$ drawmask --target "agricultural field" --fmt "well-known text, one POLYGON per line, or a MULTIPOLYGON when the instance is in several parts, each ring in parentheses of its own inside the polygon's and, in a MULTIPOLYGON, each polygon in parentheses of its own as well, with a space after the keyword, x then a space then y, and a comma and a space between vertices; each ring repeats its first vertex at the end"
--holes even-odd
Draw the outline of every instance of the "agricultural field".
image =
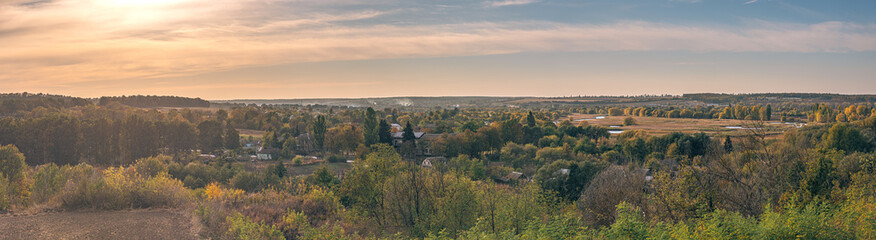
POLYGON ((634 130, 640 130, 652 135, 661 135, 673 132, 692 133, 702 132, 713 135, 722 135, 739 136, 748 134, 755 128, 760 125, 764 129, 763 133, 769 135, 780 135, 786 131, 791 129, 795 129, 806 124, 800 123, 784 123, 776 121, 762 122, 746 120, 728 119, 700 119, 678 118, 652 117, 632 117, 637 124, 629 126, 623 126, 624 119, 630 116, 609 116, 597 114, 572 114, 562 120, 570 120, 575 124, 581 124, 581 122, 586 122, 586 124, 607 127, 613 130, 621 130, 625 131, 634 130))
POLYGON ((0 216, 0 239, 157 239, 199 239, 197 235, 199 223, 192 216, 172 210, 162 209, 156 210, 102 211, 80 211, 53 213, 46 213, 35 215, 13 217, 9 216, 0 216))

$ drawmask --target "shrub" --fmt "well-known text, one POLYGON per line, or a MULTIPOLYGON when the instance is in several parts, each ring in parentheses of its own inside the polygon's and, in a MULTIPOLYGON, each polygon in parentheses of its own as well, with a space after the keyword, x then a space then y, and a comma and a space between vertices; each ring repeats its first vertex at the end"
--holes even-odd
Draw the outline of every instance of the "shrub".
POLYGON ((138 159, 133 166, 136 170, 141 176, 154 177, 163 172, 167 172, 167 168, 166 163, 169 163, 170 158, 166 156, 159 156, 155 157, 151 157, 138 159))
POLYGON ((311 226, 305 214, 297 211, 291 210, 283 218, 283 229, 287 236, 300 236, 311 226))
POLYGON ((92 208, 97 209, 120 209, 134 207, 174 207, 179 206, 188 201, 191 196, 189 190, 184 187, 181 181, 172 178, 166 173, 161 173, 154 177, 144 178, 140 175, 135 167, 127 168, 122 167, 116 168, 111 167, 101 173, 88 165, 81 164, 69 170, 68 179, 59 197, 62 201, 61 206, 68 209, 92 208))
POLYGON ((274 226, 266 225, 258 223, 252 222, 240 213, 237 213, 226 218, 228 228, 226 235, 234 239, 285 239, 281 231, 274 226))
POLYGON ((637 124, 635 119, 632 117, 628 117, 623 120, 623 125, 626 126, 636 125, 637 124))
POLYGON ((302 206, 304 213, 311 217, 311 223, 320 223, 336 215, 336 214, 341 208, 340 202, 333 192, 329 190, 325 190, 320 187, 316 187, 305 194, 302 206))
POLYGON ((130 194, 126 194, 120 189, 130 189, 126 179, 122 175, 120 169, 108 169, 109 172, 102 174, 91 166, 86 164, 80 164, 70 169, 68 180, 61 194, 62 207, 69 209, 94 208, 101 209, 119 209, 131 206, 130 194))
POLYGON ((292 161, 292 165, 295 166, 301 166, 303 164, 303 160, 302 160, 303 158, 299 156, 296 156, 292 161))
POLYGON ((8 187, 9 183, 8 179, 3 176, 0 176, 0 213, 6 212, 11 206, 11 201, 9 195, 9 191, 8 187))
POLYGON ((245 171, 241 171, 234 175, 230 182, 232 187, 243 190, 247 192, 255 192, 263 188, 264 179, 256 174, 251 172, 245 171))
POLYGON ((24 177, 24 173, 27 166, 25 162, 25 158, 23 154, 13 145, 7 145, 3 146, 0 146, 0 176, 5 176, 11 183, 19 179, 24 177))
POLYGON ((827 205, 816 203, 811 203, 802 208, 793 206, 787 206, 784 213, 773 212, 768 204, 766 207, 766 211, 760 216, 761 220, 758 226, 761 234, 760 239, 851 239, 852 237, 846 235, 853 233, 843 232, 831 226, 830 222, 825 220, 831 218, 832 213, 827 205))
POLYGON ((165 173, 151 178, 141 183, 136 192, 137 203, 139 207, 177 207, 189 201, 191 197, 189 190, 184 187, 182 182, 176 179, 171 178, 165 173))
POLYGON ((200 163, 192 162, 184 166, 177 164, 170 164, 168 167, 168 173, 175 178, 183 181, 184 185, 189 188, 203 188, 207 183, 217 181, 223 181, 220 177, 219 170, 212 166, 200 163))
POLYGON ((37 167, 31 192, 32 192, 32 201, 39 203, 48 201, 58 193, 64 186, 67 180, 66 174, 64 170, 53 163, 48 164, 37 167))
POLYGON ((603 232, 605 239, 647 239, 649 228, 644 220, 642 211, 636 206, 625 203, 627 202, 622 202, 617 205, 617 214, 616 221, 613 223, 608 231, 603 232))
POLYGON ((227 189, 223 188, 214 182, 205 187, 204 195, 207 200, 222 202, 232 203, 236 203, 242 200, 244 193, 241 189, 227 189))
POLYGON ((331 163, 342 163, 346 162, 347 159, 341 156, 335 155, 329 155, 326 160, 331 163))

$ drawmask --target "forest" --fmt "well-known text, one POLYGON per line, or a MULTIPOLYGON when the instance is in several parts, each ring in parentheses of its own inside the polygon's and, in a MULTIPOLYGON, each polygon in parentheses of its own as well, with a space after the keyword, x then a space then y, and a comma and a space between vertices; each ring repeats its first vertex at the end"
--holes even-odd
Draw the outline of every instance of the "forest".
MULTIPOLYGON (((171 208, 190 212, 199 222, 201 238, 229 239, 876 239, 876 109, 871 98, 841 95, 822 102, 796 101, 794 93, 762 103, 733 102, 725 104, 547 105, 439 107, 401 106, 383 108, 321 105, 261 105, 224 102, 218 105, 168 97, 104 97, 97 101, 66 97, 19 95, 4 101, 0 123, 0 213, 11 214, 59 211, 171 208), (618 134, 613 128, 570 117, 581 114, 623 118, 623 126, 635 126, 647 118, 692 118, 710 121, 745 121, 740 129, 712 132, 674 132, 660 135, 645 129, 626 129, 618 134), (767 132, 767 126, 776 122, 802 123, 781 132, 767 132)), ((728 99, 732 96, 701 94, 685 98, 728 99)))

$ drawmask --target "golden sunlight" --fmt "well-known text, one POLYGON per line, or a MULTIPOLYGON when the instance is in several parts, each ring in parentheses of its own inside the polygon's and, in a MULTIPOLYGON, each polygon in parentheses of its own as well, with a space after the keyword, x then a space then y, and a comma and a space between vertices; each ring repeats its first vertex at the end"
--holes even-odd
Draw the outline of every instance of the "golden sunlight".
POLYGON ((185 0, 99 0, 98 2, 102 4, 113 6, 138 7, 157 6, 167 5, 187 1, 185 0))

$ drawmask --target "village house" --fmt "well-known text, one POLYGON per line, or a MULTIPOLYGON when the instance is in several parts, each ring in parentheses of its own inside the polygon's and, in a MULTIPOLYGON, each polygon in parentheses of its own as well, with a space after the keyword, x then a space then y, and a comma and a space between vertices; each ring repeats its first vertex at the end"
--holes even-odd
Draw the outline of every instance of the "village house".
MULTIPOLYGON (((416 156, 432 156, 433 154, 431 145, 431 141, 441 136, 440 134, 429 134, 422 132, 414 132, 414 143, 417 148, 416 156)), ((404 132, 396 132, 392 134, 393 142, 392 140, 392 145, 397 148, 402 146, 404 142, 404 132)))

